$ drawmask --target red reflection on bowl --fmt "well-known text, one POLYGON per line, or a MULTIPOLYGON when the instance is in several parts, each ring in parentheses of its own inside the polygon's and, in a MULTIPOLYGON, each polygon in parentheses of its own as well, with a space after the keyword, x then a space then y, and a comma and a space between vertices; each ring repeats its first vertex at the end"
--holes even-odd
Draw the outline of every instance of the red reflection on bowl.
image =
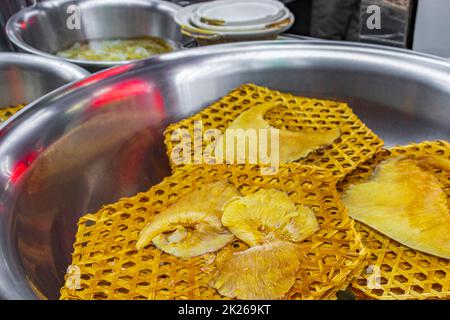
POLYGON ((130 80, 124 81, 111 86, 103 91, 103 92, 93 99, 92 104, 91 102, 92 107, 97 108, 107 106, 113 103, 125 100, 125 99, 141 95, 148 94, 152 94, 153 90, 153 87, 145 81, 134 79, 130 80))
POLYGON ((165 109, 164 100, 160 91, 158 90, 154 90, 153 100, 153 104, 155 108, 155 109, 161 116, 165 116, 165 109))
POLYGON ((73 86, 75 88, 86 86, 107 78, 123 73, 128 70, 130 69, 131 65, 129 64, 124 64, 126 65, 119 66, 105 70, 101 72, 99 72, 89 77, 83 79, 75 83, 73 86))
POLYGON ((11 172, 10 179, 13 183, 17 183, 19 180, 32 164, 39 154, 39 152, 37 151, 31 151, 31 152, 15 163, 13 167, 11 172))

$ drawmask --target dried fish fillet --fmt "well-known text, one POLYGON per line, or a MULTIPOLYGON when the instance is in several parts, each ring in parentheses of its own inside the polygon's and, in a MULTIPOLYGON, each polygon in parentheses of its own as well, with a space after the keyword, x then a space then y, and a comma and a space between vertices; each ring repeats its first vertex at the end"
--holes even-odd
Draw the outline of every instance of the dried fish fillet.
POLYGON ((225 204, 234 198, 239 197, 240 195, 236 188, 229 183, 223 180, 217 182, 205 184, 198 189, 182 197, 173 205, 167 208, 166 212, 170 213, 172 212, 191 211, 195 208, 195 211, 206 211, 216 215, 220 218, 222 215, 222 211, 225 204))
POLYGON ((203 187, 183 197, 177 202, 164 211, 159 214, 141 231, 136 246, 140 250, 152 242, 159 248, 164 251, 179 257, 191 257, 218 250, 233 240, 234 236, 223 227, 220 220, 222 213, 222 209, 225 203, 239 196, 238 191, 232 186, 226 182, 221 181, 204 185, 203 187))
POLYGON ((442 158, 443 157, 427 156, 420 156, 422 157, 414 158, 414 160, 419 167, 425 169, 425 170, 436 169, 441 169, 446 171, 450 171, 450 160, 442 158))
POLYGON ((312 210, 306 207, 302 206, 297 207, 285 192, 274 189, 262 189, 254 193, 231 201, 225 206, 222 218, 222 223, 237 237, 251 246, 253 246, 277 240, 283 240, 297 242, 303 241, 317 231, 319 227, 316 217, 312 210))
POLYGON ((355 219, 366 224, 393 239, 411 248, 448 259, 450 258, 450 216, 447 197, 439 180, 430 172, 422 168, 438 166, 445 170, 446 162, 432 157, 409 158, 396 157, 382 162, 368 182, 350 186, 343 196, 343 200, 349 210, 349 214, 355 219))
POLYGON ((217 272, 209 285, 218 290, 219 293, 227 297, 247 300, 262 299, 278 299, 282 298, 294 284, 299 266, 299 261, 295 244, 283 241, 279 241, 256 246, 243 251, 237 252, 224 251, 219 253, 216 262, 217 272))
MULTIPOLYGON (((286 163, 307 157, 312 152, 322 147, 332 144, 340 135, 340 131, 337 127, 330 130, 317 132, 313 131, 306 132, 300 131, 293 131, 281 129, 278 130, 279 161, 282 163, 286 163)), ((274 108, 274 104, 261 104, 253 107, 239 115, 228 127, 227 130, 253 130, 258 131, 262 129, 271 130, 277 130, 273 127, 264 119, 264 115, 270 110, 274 108)), ((237 144, 234 145, 234 149, 231 147, 227 147, 227 135, 226 133, 217 140, 215 151, 216 156, 225 159, 234 159, 240 163, 244 162, 249 156, 248 147, 244 159, 237 158, 237 144)), ((271 149, 272 143, 269 139, 261 141, 257 131, 256 133, 258 146, 264 143, 268 154, 273 154, 271 149)), ((243 145, 246 141, 237 141, 243 145)))

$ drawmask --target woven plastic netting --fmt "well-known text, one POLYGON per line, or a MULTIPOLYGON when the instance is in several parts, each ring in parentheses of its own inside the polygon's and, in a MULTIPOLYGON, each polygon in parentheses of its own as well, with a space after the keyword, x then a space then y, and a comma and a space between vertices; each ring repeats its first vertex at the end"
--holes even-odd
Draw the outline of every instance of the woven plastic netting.
MULTIPOLYGON (((379 232, 361 223, 356 222, 356 229, 362 236, 365 244, 371 252, 369 260, 369 268, 353 281, 352 285, 355 293, 363 298, 380 299, 450 299, 450 260, 423 253, 409 248, 391 239, 379 232)), ((433 155, 446 159, 450 159, 450 144, 445 141, 435 141, 399 147, 381 151, 372 159, 362 165, 338 185, 340 190, 345 189, 348 185, 365 181, 369 178, 378 163, 391 157, 404 156, 417 157, 427 155, 433 155)), ((433 168, 432 173, 440 180, 448 197, 450 197, 450 171, 433 168)))
POLYGON ((8 119, 17 112, 22 109, 25 105, 20 105, 11 107, 4 108, 0 108, 0 123, 5 121, 8 119))
MULTIPOLYGON (((152 217, 174 203, 181 197, 197 189, 203 184, 225 179, 237 188, 242 195, 252 194, 262 188, 274 188, 287 192, 295 204, 308 206, 316 213, 321 229, 299 245, 300 265, 295 284, 286 295, 285 299, 334 299, 338 290, 347 286, 367 260, 368 252, 362 244, 360 237, 340 200, 332 178, 324 170, 316 167, 290 164, 281 166, 276 175, 261 175, 261 168, 256 165, 210 165, 186 166, 147 191, 104 207, 96 213, 86 215, 80 219, 72 258, 71 273, 67 273, 65 286, 61 289, 61 299, 222 299, 218 292, 208 285, 214 272, 214 253, 187 259, 182 259, 163 252, 151 245, 138 252, 135 247, 139 233, 152 217)), ((236 239, 226 249, 241 250, 248 247, 236 239)))
MULTIPOLYGON (((323 130, 329 130, 334 127, 338 127, 341 132, 340 137, 327 147, 319 149, 310 154, 306 158, 296 161, 303 164, 315 165, 325 169, 333 175, 336 179, 340 179, 355 169, 360 164, 373 157, 375 153, 383 147, 383 141, 379 138, 354 114, 349 106, 345 103, 294 96, 251 84, 246 84, 234 90, 224 97, 195 115, 168 126, 165 132, 165 143, 167 147, 167 153, 170 160, 176 148, 181 148, 182 144, 172 141, 173 135, 179 133, 182 129, 189 130, 191 137, 194 137, 194 122, 202 121, 203 130, 218 129, 223 133, 229 124, 243 112, 256 105, 271 102, 275 107, 266 113, 265 117, 272 126, 279 129, 285 129, 294 131, 323 130)), ((194 139, 192 139, 190 148, 194 158, 194 139)), ((202 152, 207 147, 208 143, 202 140, 202 152)), ((171 164, 173 169, 181 167, 172 161, 171 164)))

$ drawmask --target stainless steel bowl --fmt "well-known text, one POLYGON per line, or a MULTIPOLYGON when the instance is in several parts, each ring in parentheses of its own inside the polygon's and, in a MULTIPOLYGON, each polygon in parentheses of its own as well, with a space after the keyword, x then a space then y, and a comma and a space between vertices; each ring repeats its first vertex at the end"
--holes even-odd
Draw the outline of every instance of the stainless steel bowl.
POLYGON ((47 57, 63 59, 92 70, 100 69, 129 63, 129 61, 94 61, 66 59, 53 55, 58 51, 69 47, 75 43, 97 39, 105 39, 128 38, 144 36, 155 36, 167 39, 174 49, 178 49, 190 41, 182 35, 179 28, 174 19, 174 15, 180 6, 165 1, 151 0, 128 0, 124 1, 110 0, 50 0, 39 3, 35 6, 24 9, 11 17, 6 26, 6 32, 10 40, 19 50, 47 57), (81 24, 79 29, 73 28, 73 19, 67 20, 71 17, 75 17, 75 12, 79 12, 81 24), (72 6, 76 6, 79 11, 71 11, 72 6), (68 20, 70 29, 67 25, 68 20))
POLYGON ((433 139, 450 139, 450 65, 448 61, 406 51, 375 46, 311 41, 276 41, 213 46, 181 51, 140 62, 106 70, 78 83, 55 92, 21 114, 0 131, 0 294, 7 298, 57 298, 65 270, 70 262, 77 221, 81 215, 98 210, 103 205, 146 189, 160 180, 170 172, 161 134, 166 124, 198 111, 239 85, 249 82, 296 94, 348 101, 359 116, 386 141, 387 146, 433 139))
POLYGON ((0 53, 0 108, 15 106, 21 104, 27 104, 41 97, 47 93, 70 82, 82 79, 90 73, 79 67, 63 61, 45 58, 28 54, 16 53, 0 53))

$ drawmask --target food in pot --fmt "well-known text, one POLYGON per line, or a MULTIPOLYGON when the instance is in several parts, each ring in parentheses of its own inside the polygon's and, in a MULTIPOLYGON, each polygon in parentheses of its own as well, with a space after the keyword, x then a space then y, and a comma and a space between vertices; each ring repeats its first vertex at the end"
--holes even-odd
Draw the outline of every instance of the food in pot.
POLYGON ((252 247, 246 250, 238 252, 232 252, 228 250, 224 250, 218 254, 216 264, 217 271, 214 277, 210 283, 210 286, 218 290, 221 295, 228 297, 248 300, 261 299, 278 299, 283 298, 296 281, 296 276, 299 266, 299 262, 296 245, 290 242, 284 241, 276 241, 252 247))
POLYGON ((141 38, 107 40, 93 40, 86 42, 78 42, 66 49, 57 52, 56 54, 61 57, 72 59, 94 61, 123 61, 143 59, 155 55, 166 53, 173 51, 173 47, 164 39, 156 37, 141 37, 141 38))
POLYGON ((232 200, 225 206, 222 218, 222 223, 237 237, 251 246, 255 246, 269 242, 280 240, 299 242, 304 240, 316 232, 319 228, 317 220, 313 211, 307 207, 303 206, 296 206, 286 193, 275 189, 262 189, 252 194, 232 200))
MULTIPOLYGON (((334 126, 331 130, 309 131, 292 131, 283 129, 279 129, 279 161, 282 163, 290 162, 307 157, 310 153, 322 147, 332 144, 340 135, 340 129, 334 126)), ((250 130, 248 129, 257 130, 265 129, 276 130, 263 118, 267 112, 276 107, 276 105, 268 103, 254 106, 241 114, 228 126, 227 130, 250 130)), ((234 150, 231 148, 227 148, 227 135, 225 134, 219 138, 215 147, 215 155, 223 159, 231 159, 234 157, 237 163, 245 162, 246 159, 237 159, 237 144, 234 145, 234 150)), ((270 149, 271 144, 268 142, 267 147, 268 153, 272 153, 270 149)), ((259 145, 263 141, 258 141, 259 145)))
POLYGON ((156 216, 141 232, 136 246, 140 250, 152 242, 156 246, 163 251, 179 257, 191 257, 201 255, 205 253, 217 251, 234 239, 234 237, 228 230, 224 228, 220 220, 222 215, 222 209, 225 203, 236 197, 239 197, 239 192, 229 183, 222 181, 205 185, 201 188, 183 197, 167 209, 156 216))
POLYGON ((450 161, 432 156, 424 156, 419 158, 403 157, 396 157, 381 162, 369 181, 359 184, 351 185, 343 196, 343 200, 348 208, 351 217, 375 229, 389 237, 411 248, 444 258, 450 259, 450 219, 448 199, 441 182, 427 169, 432 168, 450 171, 450 161))

